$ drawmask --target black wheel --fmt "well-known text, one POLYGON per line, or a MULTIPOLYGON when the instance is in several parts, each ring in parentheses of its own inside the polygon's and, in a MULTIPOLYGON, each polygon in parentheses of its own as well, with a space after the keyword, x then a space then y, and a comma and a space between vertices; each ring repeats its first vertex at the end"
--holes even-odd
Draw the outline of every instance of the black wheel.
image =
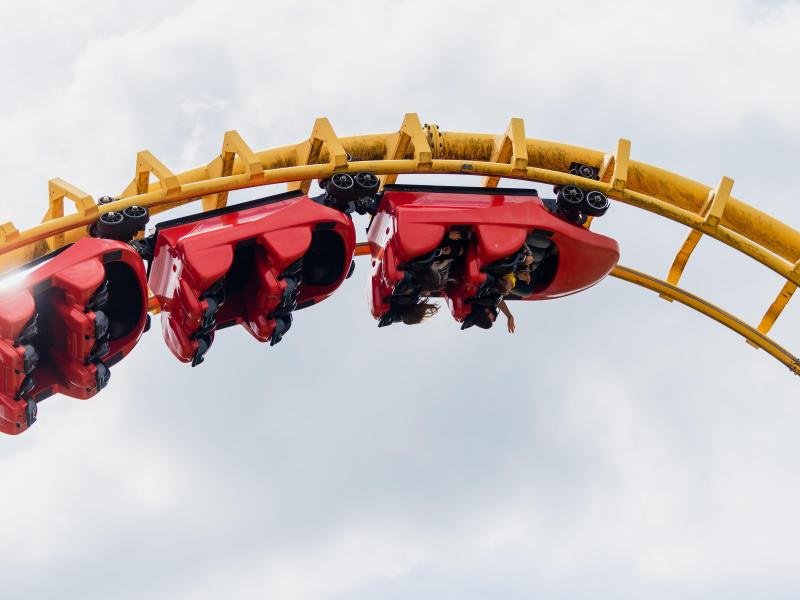
POLYGON ((136 232, 144 230, 149 220, 149 210, 141 206, 136 205, 126 208, 122 211, 126 221, 126 227, 129 232, 129 236, 132 237, 136 232))
POLYGON ((331 177, 328 183, 335 191, 347 191, 353 188, 355 184, 354 178, 350 175, 346 173, 339 173, 341 174, 336 174, 331 177))
POLYGON ((560 188, 557 197, 557 202, 560 208, 573 212, 580 211, 582 203, 584 199, 584 191, 577 187, 572 185, 568 185, 560 188))
POLYGON ((119 240, 117 241, 129 242, 138 231, 143 231, 149 219, 149 212, 146 208, 139 206, 131 206, 119 212, 115 211, 105 213, 101 215, 97 222, 90 230, 93 236, 101 238, 119 240))
POLYGON ((354 179, 356 186, 360 188, 363 191, 372 194, 378 190, 380 182, 377 176, 370 172, 363 172, 355 175, 354 179))
POLYGON ((113 211, 103 214, 98 221, 104 225, 113 226, 121 224, 124 220, 124 215, 120 212, 113 211))
POLYGON ((335 198, 346 200, 352 199, 356 196, 355 191, 355 181, 353 177, 346 173, 339 173, 333 175, 327 182, 325 188, 326 192, 335 198))
POLYGON ((135 206, 128 207, 123 210, 123 214, 126 218, 133 219, 137 219, 145 216, 149 213, 146 208, 140 206, 134 205, 135 206))
POLYGON ((597 180, 598 178, 599 170, 595 168, 585 164, 574 162, 570 164, 569 173, 573 175, 579 176, 585 178, 597 180))
POLYGON ((585 196, 581 210, 584 214, 597 217, 602 216, 606 213, 610 205, 608 198, 602 193, 598 191, 591 191, 585 196))
POLYGON ((101 215, 93 229, 93 235, 100 238, 111 239, 115 239, 123 241, 127 241, 126 237, 129 228, 125 222, 125 218, 122 212, 112 211, 101 215))
POLYGON ((595 171, 593 168, 586 165, 580 165, 576 170, 576 174, 581 177, 592 179, 596 178, 595 177, 595 171))

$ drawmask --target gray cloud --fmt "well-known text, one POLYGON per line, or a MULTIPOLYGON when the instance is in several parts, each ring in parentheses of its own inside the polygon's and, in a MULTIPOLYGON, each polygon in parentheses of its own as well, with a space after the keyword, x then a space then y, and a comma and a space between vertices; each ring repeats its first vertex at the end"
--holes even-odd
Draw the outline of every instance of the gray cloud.
MULTIPOLYGON (((377 329, 366 310, 366 267, 330 300, 298 315, 292 333, 275 349, 259 345, 240 330, 223 331, 202 368, 191 369, 169 356, 156 325, 128 360, 114 368, 111 387, 89 403, 53 397, 41 406, 39 424, 20 438, 0 438, 2 594, 10 598, 211 598, 532 597, 794 597, 799 584, 795 546, 800 485, 792 459, 798 454, 796 380, 783 367, 730 332, 677 305, 612 279, 566 300, 515 307, 519 332, 461 332, 445 313, 423 327, 377 329)), ((12 3, 2 29, 4 96, 0 132, 7 148, 0 170, 5 185, 0 210, 20 227, 36 223, 44 211, 47 178, 61 176, 96 195, 119 190, 132 178, 136 150, 149 148, 176 171, 204 163, 217 153, 225 129, 236 128, 257 149, 291 143, 306 137, 316 116, 327 115, 340 135, 393 130, 408 110, 452 130, 502 132, 511 116, 525 117, 528 136, 611 149, 619 136, 632 138, 634 157, 713 184, 723 175, 735 177, 735 194, 793 224, 800 86, 792 76, 797 49, 797 4, 690 2, 655 8, 632 2, 615 5, 522 3, 341 2, 336 5, 192 2, 165 11, 155 3, 134 14, 120 4, 102 13, 87 2, 54 7, 12 3)), ((687 286, 755 322, 782 285, 775 275, 709 240, 703 240, 684 277, 687 286)), ((625 264, 662 274, 686 234, 680 226, 616 205, 597 228, 620 239, 625 264)), ((793 348, 798 313, 791 305, 776 327, 777 337, 793 348)))

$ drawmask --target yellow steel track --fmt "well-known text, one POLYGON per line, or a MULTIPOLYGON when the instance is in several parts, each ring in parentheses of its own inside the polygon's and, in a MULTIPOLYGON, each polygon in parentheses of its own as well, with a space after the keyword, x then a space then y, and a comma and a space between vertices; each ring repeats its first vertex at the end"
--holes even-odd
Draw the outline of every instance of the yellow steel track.
POLYGON ((338 172, 373 171, 386 183, 394 182, 399 174, 466 174, 483 176, 484 185, 494 188, 502 177, 556 185, 575 184, 584 189, 601 191, 611 198, 688 226, 689 232, 664 280, 619 265, 611 275, 657 292, 666 299, 679 301, 742 335, 750 344, 765 351, 800 375, 800 360, 769 338, 768 333, 800 283, 800 232, 732 196, 733 181, 724 176, 714 188, 630 158, 631 144, 622 138, 610 153, 526 137, 522 119, 512 119, 505 133, 498 135, 441 131, 436 125, 422 125, 416 114, 408 113, 396 132, 338 138, 327 119, 316 119, 310 137, 297 144, 254 152, 235 130, 225 133, 220 154, 206 166, 175 174, 147 150, 137 154, 134 177, 115 202, 98 206, 90 195, 58 178, 49 182, 49 207, 41 224, 20 232, 13 223, 0 224, 0 274, 87 235, 87 227, 103 213, 135 205, 146 206, 154 214, 194 201, 202 202, 203 211, 225 206, 229 191, 270 184, 287 183, 290 189, 308 190, 311 181, 338 172), (705 234, 753 258, 783 277, 786 282, 755 328, 677 285, 696 244, 705 234), (567 172, 573 161, 600 168, 600 181, 585 179, 567 172), (65 199, 74 204, 75 212, 65 215, 65 199))

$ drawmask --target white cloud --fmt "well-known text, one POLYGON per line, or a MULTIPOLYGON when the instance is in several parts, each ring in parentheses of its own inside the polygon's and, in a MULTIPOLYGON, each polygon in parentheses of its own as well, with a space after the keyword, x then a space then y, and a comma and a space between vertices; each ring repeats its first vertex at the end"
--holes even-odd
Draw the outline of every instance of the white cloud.
MULTIPOLYGON (((202 369, 179 365, 164 348, 157 324, 129 359, 114 368, 110 389, 87 403, 54 398, 41 405, 39 424, 20 438, 0 438, 0 527, 5 597, 290 597, 627 597, 789 596, 798 587, 794 513, 800 487, 791 458, 797 454, 796 380, 762 352, 755 352, 733 334, 679 306, 613 281, 563 301, 515 307, 519 331, 461 334, 445 314, 424 327, 377 329, 366 314, 362 270, 325 304, 301 313, 284 343, 270 350, 235 330, 222 332, 202 369)), ((45 210, 46 179, 60 176, 96 195, 121 190, 133 174, 135 151, 148 147, 175 171, 202 164, 218 153, 224 131, 235 127, 256 149, 293 143, 308 134, 315 117, 327 114, 340 135, 393 130, 408 110, 447 129, 501 132, 510 116, 524 116, 528 135, 609 149, 620 136, 632 138, 634 157, 714 184, 724 174, 735 177, 737 195, 793 223, 799 89, 794 71, 800 10, 796 4, 689 2, 657 7, 631 2, 614 5, 462 2, 197 3, 116 5, 101 12, 92 3, 4 4, 0 137, 4 140, 2 215, 21 227, 34 224, 45 210)), ((773 274, 704 239, 684 275, 687 285, 756 321, 781 286, 773 274)), ((624 262, 663 274, 684 235, 680 228, 615 205, 599 228, 621 238, 624 262)), ((775 330, 793 347, 798 312, 791 305, 775 330)))

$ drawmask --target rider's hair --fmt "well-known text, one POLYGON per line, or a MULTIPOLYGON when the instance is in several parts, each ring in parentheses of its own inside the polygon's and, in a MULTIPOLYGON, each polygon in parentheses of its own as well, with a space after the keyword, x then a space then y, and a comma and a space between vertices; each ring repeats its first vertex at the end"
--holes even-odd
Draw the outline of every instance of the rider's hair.
POLYGON ((450 270, 446 268, 441 270, 432 267, 415 273, 415 279, 422 289, 428 291, 428 292, 439 291, 445 288, 447 284, 447 278, 450 270))
POLYGON ((409 325, 418 324, 437 313, 439 309, 438 305, 429 301, 427 298, 423 298, 415 304, 410 304, 399 307, 399 313, 403 323, 409 325))

